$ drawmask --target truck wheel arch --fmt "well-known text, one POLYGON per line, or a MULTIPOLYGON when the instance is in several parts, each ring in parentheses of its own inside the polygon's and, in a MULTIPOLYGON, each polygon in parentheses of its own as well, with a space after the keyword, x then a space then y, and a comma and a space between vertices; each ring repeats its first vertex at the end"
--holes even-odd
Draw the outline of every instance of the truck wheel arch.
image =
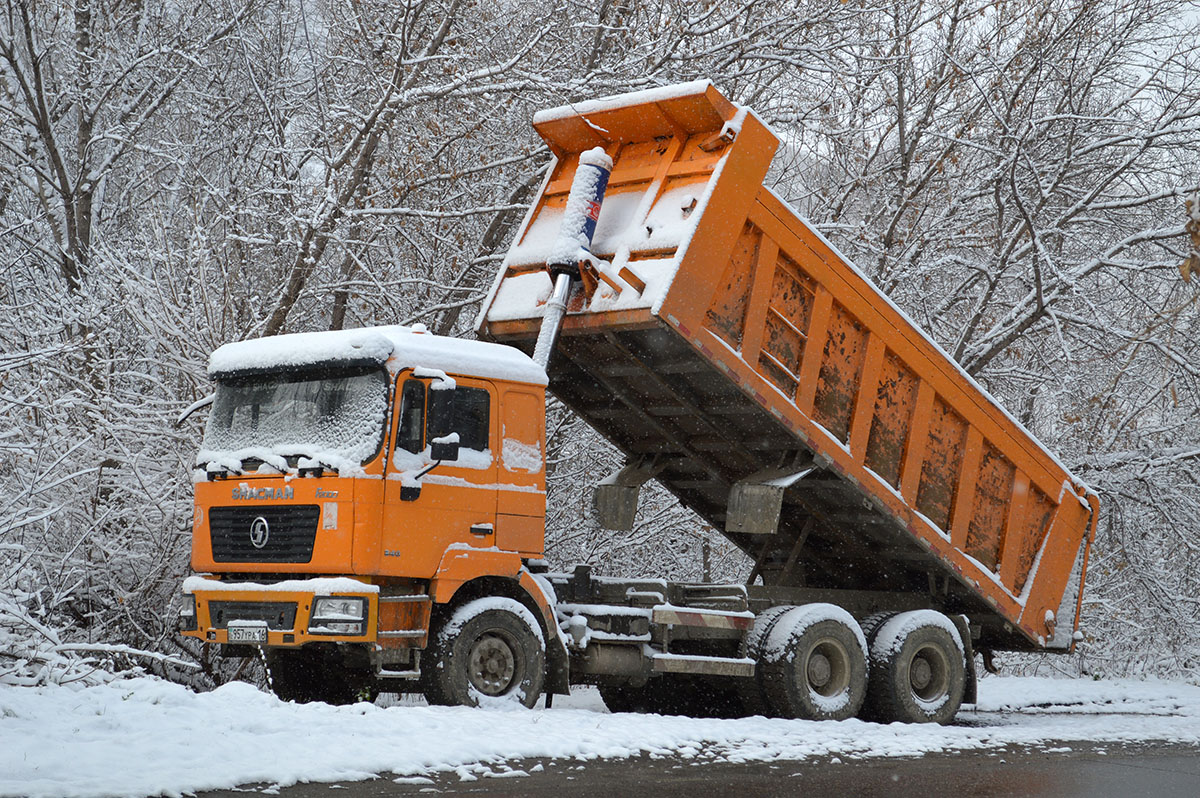
POLYGON ((431 702, 457 706, 479 706, 493 701, 514 702, 532 709, 543 693, 546 671, 546 645, 536 614, 519 601, 503 596, 490 595, 452 605, 433 647, 432 669, 426 674, 426 695, 431 702))
POLYGON ((547 694, 569 694, 569 668, 567 651, 556 620, 553 592, 547 593, 535 578, 524 566, 519 555, 513 552, 460 549, 451 549, 446 552, 430 587, 430 593, 434 600, 436 613, 444 617, 449 609, 471 600, 487 596, 501 596, 514 599, 530 610, 541 625, 546 644, 546 678, 544 690, 547 694))

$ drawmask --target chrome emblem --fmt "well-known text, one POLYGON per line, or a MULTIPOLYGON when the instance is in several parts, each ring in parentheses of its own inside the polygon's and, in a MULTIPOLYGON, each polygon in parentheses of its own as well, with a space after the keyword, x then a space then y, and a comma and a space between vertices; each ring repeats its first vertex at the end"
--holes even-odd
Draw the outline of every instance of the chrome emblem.
POLYGON ((249 535, 250 541, 255 548, 260 549, 264 547, 268 542, 270 530, 267 520, 260 516, 255 518, 251 525, 249 535))

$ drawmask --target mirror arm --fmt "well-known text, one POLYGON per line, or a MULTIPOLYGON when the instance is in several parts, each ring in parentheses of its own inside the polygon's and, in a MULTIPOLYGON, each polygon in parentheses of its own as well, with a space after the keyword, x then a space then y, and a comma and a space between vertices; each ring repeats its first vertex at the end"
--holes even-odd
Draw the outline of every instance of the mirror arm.
POLYGON ((197 411, 213 404, 216 394, 213 393, 196 401, 184 410, 177 418, 174 423, 174 428, 179 428, 187 418, 197 411))
POLYGON ((401 501, 415 501, 420 497, 421 487, 419 480, 440 465, 444 461, 438 460, 422 470, 412 478, 418 483, 413 486, 401 486, 401 501))
POLYGON ((442 464, 443 460, 439 460, 431 464, 416 475, 413 479, 420 479, 429 473, 437 467, 442 464))

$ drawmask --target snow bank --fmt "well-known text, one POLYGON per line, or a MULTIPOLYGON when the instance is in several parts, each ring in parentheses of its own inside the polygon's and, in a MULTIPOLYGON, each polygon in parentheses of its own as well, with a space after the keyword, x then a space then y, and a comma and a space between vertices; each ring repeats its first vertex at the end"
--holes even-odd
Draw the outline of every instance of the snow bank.
POLYGON ((677 755, 724 762, 764 761, 834 755, 847 759, 1066 741, 1117 742, 1165 741, 1200 746, 1200 687, 1160 682, 1099 682, 1029 678, 984 678, 977 708, 961 712, 956 726, 793 721, 760 717, 726 720, 605 713, 592 691, 581 691, 550 710, 500 712, 465 708, 358 705, 346 707, 286 704, 245 684, 231 684, 202 695, 157 679, 141 678, 92 687, 0 688, 0 796, 145 796, 227 788, 254 782, 279 784, 367 779, 386 772, 410 778, 439 772, 469 774, 518 758, 579 759, 677 755))

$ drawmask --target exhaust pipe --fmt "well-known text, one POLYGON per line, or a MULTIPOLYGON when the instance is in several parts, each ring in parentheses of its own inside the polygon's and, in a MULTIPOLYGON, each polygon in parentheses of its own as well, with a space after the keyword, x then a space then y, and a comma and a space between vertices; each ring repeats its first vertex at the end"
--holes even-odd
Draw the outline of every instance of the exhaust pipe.
POLYGON ((547 368, 560 330, 573 283, 580 279, 579 263, 591 257, 590 248, 613 163, 611 158, 599 146, 580 154, 579 161, 563 215, 559 233, 547 262, 547 266, 553 282, 552 294, 546 306, 532 359, 543 368, 547 368))

